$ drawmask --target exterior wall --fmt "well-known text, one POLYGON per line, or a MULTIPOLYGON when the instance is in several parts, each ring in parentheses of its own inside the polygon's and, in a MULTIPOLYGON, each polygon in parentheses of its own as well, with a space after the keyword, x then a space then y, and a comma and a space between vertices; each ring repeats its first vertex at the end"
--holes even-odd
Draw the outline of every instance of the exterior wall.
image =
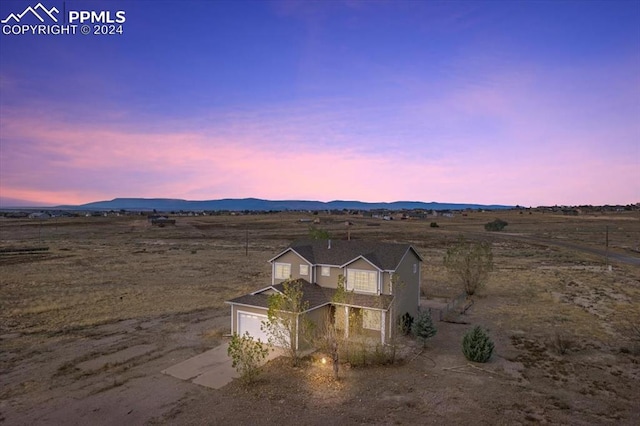
POLYGON ((393 289, 395 296, 395 300, 394 325, 397 321, 397 318, 407 312, 414 317, 417 315, 419 303, 420 287, 420 274, 421 264, 420 259, 416 256, 412 250, 409 250, 400 263, 394 275, 393 289), (417 269, 414 274, 414 263, 417 269))
MULTIPOLYGON (((328 305, 318 308, 306 313, 307 318, 314 324, 314 328, 313 332, 315 337, 318 333, 322 333, 325 327, 326 322, 329 318, 331 307, 328 305)), ((300 350, 310 349, 314 347, 314 341, 310 342, 304 342, 301 338, 299 348, 300 350)))
POLYGON ((391 278, 392 274, 388 272, 383 272, 383 281, 382 294, 385 294, 390 295, 391 293, 391 278))
MULTIPOLYGON (((231 305, 231 333, 238 333, 238 327, 237 321, 238 315, 238 311, 240 311, 262 315, 267 315, 267 309, 265 308, 254 307, 243 305, 231 305)), ((330 306, 328 305, 323 307, 318 308, 306 313, 307 317, 314 324, 314 328, 313 332, 322 331, 324 327, 330 311, 330 306)), ((309 342, 306 342, 301 338, 299 342, 299 350, 309 349, 313 347, 313 341, 309 342)))
MULTIPOLYGON (((363 336, 381 341, 381 330, 372 330, 363 328, 362 323, 361 308, 357 308, 349 307, 349 338, 355 338, 358 336, 363 336)), ((345 306, 340 305, 336 305, 334 309, 335 321, 336 329, 341 333, 345 332, 346 319, 345 310, 345 306)), ((385 322, 385 335, 388 341, 388 336, 387 328, 388 318, 384 320, 385 322)), ((386 316, 388 317, 388 312, 386 316)))
POLYGON ((235 305, 231 305, 231 334, 238 332, 237 315, 237 311, 242 311, 262 315, 267 315, 267 308, 252 307, 244 305, 237 305, 233 304, 235 305))
POLYGON ((322 265, 315 266, 315 279, 317 284, 323 287, 332 288, 337 288, 337 285, 340 275, 343 274, 343 269, 336 267, 330 267, 330 276, 322 276, 322 265))
POLYGON ((359 259, 354 262, 348 264, 345 268, 348 269, 358 269, 363 270, 378 271, 378 269, 370 263, 367 261, 363 259, 359 259))
POLYGON ((282 282, 286 279, 275 279, 275 272, 273 269, 273 265, 276 263, 285 263, 291 265, 291 278, 296 279, 301 278, 311 282, 312 278, 312 269, 310 264, 292 251, 288 251, 281 256, 276 259, 272 262, 272 270, 273 284, 277 284, 282 282), (308 265, 308 275, 300 275, 300 264, 308 265))

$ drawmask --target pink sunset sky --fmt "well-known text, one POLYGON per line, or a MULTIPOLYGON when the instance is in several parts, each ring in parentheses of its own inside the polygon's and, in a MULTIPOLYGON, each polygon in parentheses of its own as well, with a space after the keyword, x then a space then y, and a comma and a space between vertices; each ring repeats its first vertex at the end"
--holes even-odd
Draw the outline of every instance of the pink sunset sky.
MULTIPOLYGON (((155 197, 197 200, 252 197, 274 199, 389 201, 405 200, 534 206, 542 205, 625 204, 640 202, 640 2, 497 3, 379 2, 362 3, 214 2, 161 3, 153 13, 144 13, 139 2, 117 2, 128 15, 123 36, 0 36, 0 206, 77 204, 120 197, 155 197), (168 18, 176 28, 171 34, 163 30, 168 18)), ((2 19, 30 2, 3 2, 0 9, 2 19)))

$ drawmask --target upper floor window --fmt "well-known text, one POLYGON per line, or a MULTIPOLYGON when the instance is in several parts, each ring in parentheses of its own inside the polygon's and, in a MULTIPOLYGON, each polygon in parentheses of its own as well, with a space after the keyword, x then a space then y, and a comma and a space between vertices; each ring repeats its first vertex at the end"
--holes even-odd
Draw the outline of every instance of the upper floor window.
POLYGON ((309 271, 308 272, 309 266, 305 264, 301 264, 299 268, 299 271, 300 275, 304 276, 308 275, 309 271))
POLYGON ((321 275, 324 276, 330 276, 330 267, 328 266, 322 266, 321 269, 321 275))
POLYGON ((291 264, 283 263, 275 263, 274 268, 274 274, 276 279, 287 279, 291 278, 291 264))
POLYGON ((414 274, 417 273, 418 267, 417 263, 414 263, 413 266, 413 272, 414 274))
POLYGON ((349 269, 347 275, 347 290, 353 290, 362 292, 377 293, 377 272, 371 271, 349 269))

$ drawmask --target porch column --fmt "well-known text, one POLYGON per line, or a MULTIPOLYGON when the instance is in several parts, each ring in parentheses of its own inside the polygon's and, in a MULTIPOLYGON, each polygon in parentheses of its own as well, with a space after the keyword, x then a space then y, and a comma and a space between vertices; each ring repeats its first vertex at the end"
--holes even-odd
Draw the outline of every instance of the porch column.
POLYGON ((295 349, 298 350, 299 350, 299 315, 296 315, 296 331, 295 338, 296 340, 295 345, 295 349))
POLYGON ((382 311, 381 314, 381 343, 384 344, 385 344, 386 331, 386 311, 382 311))
POLYGON ((349 307, 347 306, 345 306, 345 338, 349 338, 349 307))

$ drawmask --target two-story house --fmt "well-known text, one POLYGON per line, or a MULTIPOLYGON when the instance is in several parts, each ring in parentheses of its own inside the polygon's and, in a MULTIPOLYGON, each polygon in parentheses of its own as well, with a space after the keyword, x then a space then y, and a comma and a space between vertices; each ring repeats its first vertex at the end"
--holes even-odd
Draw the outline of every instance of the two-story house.
MULTIPOLYGON (((348 337, 353 330, 386 343, 396 331, 399 317, 408 312, 415 317, 419 306, 422 258, 410 244, 404 244, 357 240, 347 241, 313 240, 296 242, 269 260, 272 270, 270 286, 228 301, 231 306, 231 332, 241 334, 247 333, 266 342, 268 336, 261 329, 261 323, 267 319, 269 294, 283 291, 282 283, 288 279, 301 280, 305 300, 308 304, 307 316, 319 329, 328 318, 348 337), (334 296, 341 281, 346 291, 341 299, 334 296)), ((303 343, 295 342, 299 346, 303 343)))

